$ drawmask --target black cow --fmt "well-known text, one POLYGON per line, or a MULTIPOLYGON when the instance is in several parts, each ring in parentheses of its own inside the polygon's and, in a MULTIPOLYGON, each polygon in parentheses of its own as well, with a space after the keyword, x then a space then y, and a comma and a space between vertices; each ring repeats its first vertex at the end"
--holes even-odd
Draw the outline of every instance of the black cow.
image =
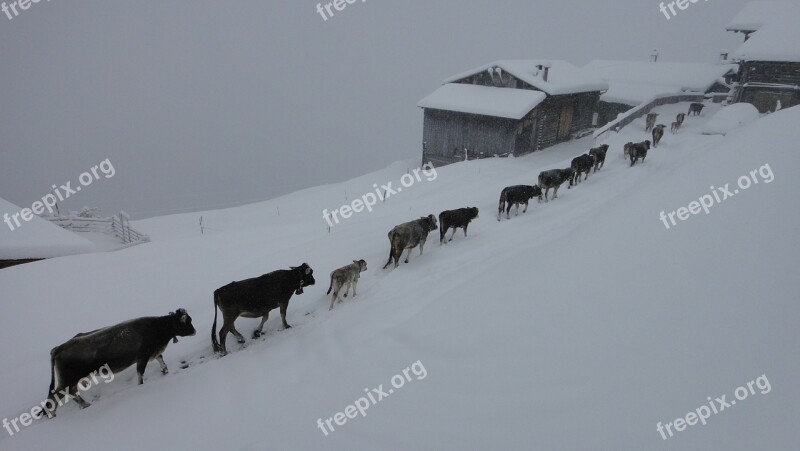
POLYGON ((557 192, 560 186, 565 182, 572 179, 574 175, 574 171, 570 168, 564 169, 555 169, 541 172, 538 179, 539 186, 544 192, 544 201, 549 203, 548 195, 550 188, 554 188, 554 194, 553 199, 557 199, 557 192))
POLYGON ((651 142, 648 140, 640 143, 632 144, 630 154, 631 167, 635 165, 641 158, 643 163, 647 155, 647 153, 651 146, 651 142))
POLYGON ((588 154, 584 154, 572 159, 570 168, 574 171, 574 175, 570 180, 569 188, 581 182, 581 175, 585 173, 585 178, 582 180, 587 180, 592 168, 595 164, 595 158, 588 154))
POLYGON ((589 154, 595 159, 594 170, 593 172, 595 172, 603 167, 605 160, 607 152, 610 146, 605 144, 598 147, 590 149, 589 154))
POLYGON ((693 115, 698 116, 700 115, 702 111, 705 107, 705 105, 701 103, 691 103, 688 111, 688 115, 691 116, 693 115))
POLYGON ((428 216, 396 226, 388 234, 391 248, 389 258, 383 269, 386 269, 394 258, 395 267, 399 267, 399 261, 404 250, 408 249, 408 254, 405 260, 405 264, 409 262, 411 250, 418 245, 420 246, 420 255, 422 255, 424 245, 430 232, 438 228, 436 218, 432 213, 428 216))
POLYGON ((241 316, 247 318, 261 318, 261 322, 253 334, 253 338, 260 337, 271 310, 279 307, 283 326, 287 329, 292 327, 286 322, 286 314, 289 301, 294 293, 298 295, 303 294, 303 287, 315 285, 312 268, 304 262, 300 267, 292 267, 288 270, 277 270, 261 276, 241 281, 235 281, 214 291, 215 316, 212 328, 212 344, 214 352, 227 355, 226 338, 229 332, 233 333, 239 343, 244 343, 245 339, 236 329, 234 323, 237 318, 241 316), (217 307, 223 314, 223 324, 219 332, 219 342, 216 335, 217 317, 217 307))
POLYGON ((653 142, 653 146, 657 148, 664 134, 664 130, 666 126, 662 124, 658 124, 660 125, 655 126, 652 131, 653 142))
POLYGON ((509 213, 512 206, 516 206, 516 215, 518 213, 520 203, 525 205, 523 212, 524 214, 527 210, 529 200, 535 197, 538 197, 540 202, 542 191, 538 185, 531 186, 527 185, 517 185, 504 188, 501 193, 498 211, 498 221, 502 220, 500 219, 504 209, 508 220, 510 217, 509 213))
POLYGON ((479 209, 475 207, 463 208, 454 210, 444 211, 439 214, 440 244, 445 244, 453 239, 455 233, 458 228, 462 228, 464 232, 465 238, 467 235, 467 230, 468 226, 472 220, 478 217, 479 213, 479 209), (449 240, 445 239, 446 232, 452 228, 453 231, 449 240))
POLYGON ((43 410, 49 417, 54 417, 62 394, 65 398, 68 392, 82 408, 90 406, 78 393, 78 385, 82 379, 102 368, 108 369, 113 373, 121 372, 135 363, 138 377, 138 384, 143 384, 143 375, 149 361, 155 359, 160 363, 162 374, 167 374, 168 370, 162 355, 170 341, 177 342, 177 337, 192 336, 196 333, 191 318, 183 308, 166 316, 158 317, 143 317, 90 332, 77 334, 73 338, 51 350, 51 381, 46 406, 43 410))

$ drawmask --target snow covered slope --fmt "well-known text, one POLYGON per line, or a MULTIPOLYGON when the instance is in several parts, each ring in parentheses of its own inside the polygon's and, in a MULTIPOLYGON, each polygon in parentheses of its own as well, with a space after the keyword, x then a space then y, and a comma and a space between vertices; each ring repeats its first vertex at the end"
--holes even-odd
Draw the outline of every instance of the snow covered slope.
MULTIPOLYGON (((622 158, 622 143, 647 139, 640 120, 611 138, 606 167, 573 190, 562 189, 556 202, 531 205, 527 214, 496 222, 497 197, 504 185, 534 184, 540 170, 565 166, 594 143, 587 139, 521 158, 474 161, 440 168, 434 180, 419 182, 369 212, 360 213, 328 230, 321 211, 335 208, 405 173, 404 164, 342 184, 310 189, 264 203, 203 214, 208 230, 200 236, 197 215, 180 215, 138 222, 154 242, 118 252, 76 256, 0 270, 4 309, 0 319, 0 341, 5 344, 0 372, 0 417, 14 417, 43 400, 49 380, 49 349, 77 333, 138 316, 163 314, 182 306, 192 315, 199 334, 170 345, 165 354, 172 373, 162 377, 155 362, 148 367, 144 386, 136 386, 132 369, 88 392, 89 410, 68 403, 56 419, 38 422, 12 437, 0 430, 0 450, 132 450, 136 449, 247 450, 541 449, 546 450, 787 450, 796 448, 800 374, 797 281, 800 182, 792 176, 800 164, 800 108, 785 109, 724 136, 701 136, 702 125, 717 107, 709 107, 701 117, 689 117, 678 135, 668 134, 642 165, 631 168, 622 158), (287 318, 293 329, 283 331, 276 311, 269 320, 265 339, 249 340, 257 320, 240 319, 236 325, 249 338, 244 350, 230 340, 228 357, 210 357, 211 292, 222 284, 304 262, 316 269, 317 285, 292 300, 287 318), (482 209, 467 238, 460 233, 445 247, 432 234, 423 255, 396 269, 381 271, 388 255, 387 232, 393 225, 431 213, 469 205, 482 209), (669 423, 724 393, 730 401, 736 388, 766 374, 772 391, 756 394, 665 441, 656 430, 657 422, 669 423), (775 174, 771 183, 762 182, 667 230, 659 217, 693 201, 768 164, 775 174), (418 360, 425 368, 424 378, 414 376, 403 386, 327 436, 316 426, 365 395, 365 388, 392 388, 391 379, 418 360), (357 258, 367 259, 370 269, 362 275, 358 296, 328 312, 327 273, 357 258)), ((661 117, 675 117, 687 104, 660 107, 661 117)))

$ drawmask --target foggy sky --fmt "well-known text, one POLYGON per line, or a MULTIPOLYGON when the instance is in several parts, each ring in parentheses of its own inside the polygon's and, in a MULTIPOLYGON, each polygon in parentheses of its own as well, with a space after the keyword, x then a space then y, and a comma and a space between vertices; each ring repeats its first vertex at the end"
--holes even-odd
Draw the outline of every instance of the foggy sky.
POLYGON ((48 193, 52 184, 75 183, 80 174, 108 157, 117 173, 110 179, 103 178, 66 201, 65 207, 99 206, 108 215, 124 209, 136 218, 221 207, 270 198, 306 187, 345 180, 402 159, 421 158, 422 111, 415 105, 449 76, 497 59, 562 58, 580 66, 594 59, 647 59, 654 48, 659 49, 662 61, 716 62, 721 48, 734 50, 743 38, 724 29, 746 0, 712 0, 693 4, 668 22, 654 0, 421 0, 356 2, 326 21, 315 11, 317 1, 299 0, 242 1, 168 0, 157 2, 102 0, 42 0, 12 20, 0 14, 0 196, 24 208, 48 193))

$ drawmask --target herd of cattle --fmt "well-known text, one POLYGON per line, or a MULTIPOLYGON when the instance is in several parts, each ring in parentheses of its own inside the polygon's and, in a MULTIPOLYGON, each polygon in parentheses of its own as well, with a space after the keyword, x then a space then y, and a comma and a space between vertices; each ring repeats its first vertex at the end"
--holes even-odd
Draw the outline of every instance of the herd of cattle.
MULTIPOLYGON (((51 350, 51 381, 46 406, 42 411, 49 417, 55 416, 55 410, 61 403, 60 395, 70 395, 82 408, 90 406, 77 392, 81 380, 106 365, 115 373, 136 364, 139 385, 143 383, 143 375, 149 361, 157 359, 164 375, 169 371, 161 355, 171 340, 176 343, 178 338, 195 335, 192 319, 185 310, 179 309, 165 316, 139 318, 101 329, 79 334, 51 350)), ((238 317, 262 319, 252 336, 256 338, 261 336, 270 311, 279 307, 283 328, 291 328, 286 319, 288 304, 293 294, 302 295, 304 287, 315 285, 312 267, 304 263, 288 270, 278 270, 255 278, 232 282, 214 291, 213 298, 215 312, 211 336, 213 352, 223 356, 227 354, 226 341, 228 333, 232 333, 239 343, 245 343, 245 337, 236 330, 234 323, 238 317), (222 313, 223 322, 217 337, 217 309, 222 313)), ((571 188, 603 168, 609 146, 603 145, 573 159, 569 168, 546 170, 539 174, 538 185, 517 185, 504 188, 500 196, 497 221, 501 220, 503 212, 509 220, 511 207, 516 207, 515 214, 519 214, 519 205, 524 205, 523 214, 527 211, 529 200, 535 197, 541 202, 549 202, 549 190, 553 190, 552 200, 558 198, 558 189, 568 181, 571 188)), ((390 252, 384 270, 393 262, 396 268, 403 253, 407 251, 405 263, 409 262, 411 250, 419 245, 421 256, 429 233, 440 229, 440 244, 447 244, 461 227, 466 238, 469 224, 478 217, 479 209, 472 207, 441 212, 438 221, 434 214, 396 226, 388 233, 390 252), (445 234, 451 229, 449 240, 445 234)), ((355 298, 360 273, 367 270, 367 261, 355 260, 350 264, 335 270, 330 275, 330 284, 327 294, 332 294, 330 309, 351 291, 355 298)), ((634 166, 640 159, 643 163, 652 142, 625 143, 623 154, 634 166)), ((664 125, 656 125, 657 113, 649 113, 646 120, 646 131, 653 131, 652 145, 657 146, 663 136, 664 125)), ((672 126, 672 132, 677 133, 687 115, 680 113, 672 126)), ((692 103, 688 115, 699 115, 705 105, 692 103)))

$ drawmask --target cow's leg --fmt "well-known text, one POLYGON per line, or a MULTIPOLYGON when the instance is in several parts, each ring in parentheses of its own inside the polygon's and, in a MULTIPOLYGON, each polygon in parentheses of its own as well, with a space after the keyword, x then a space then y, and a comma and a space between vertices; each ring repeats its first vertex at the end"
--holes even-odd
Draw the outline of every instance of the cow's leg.
POLYGON ((255 339, 259 338, 262 334, 263 328, 268 318, 269 312, 267 311, 262 318, 262 319, 259 325, 255 331, 254 329, 253 335, 253 339, 255 339))
POLYGON ((340 288, 337 286, 336 285, 332 295, 331 302, 329 309, 329 311, 333 309, 336 300, 337 300, 340 288))
POLYGON ((420 248, 420 257, 423 253, 423 251, 424 245, 426 241, 425 237, 423 237, 419 244, 420 248))
POLYGON ((80 394, 78 390, 77 384, 72 386, 69 389, 69 393, 82 409, 86 408, 90 406, 90 404, 83 399, 80 394))
POLYGON ((408 250, 406 258, 404 261, 405 264, 409 263, 410 255, 412 248, 408 248, 408 250))
POLYGON ((519 203, 516 203, 515 206, 515 216, 518 216, 519 212, 519 203))
POLYGON ((143 384, 143 375, 145 371, 148 361, 148 360, 145 356, 144 358, 140 358, 137 362, 137 370, 138 384, 141 385, 143 384))
POLYGON ((464 236, 467 237, 467 232, 468 224, 466 224, 463 229, 464 233, 464 236))
POLYGON ((512 203, 509 202, 507 206, 506 213, 507 219, 510 219, 510 210, 512 207, 512 203))
POLYGON ((280 307, 280 311, 282 322, 283 324, 285 329, 288 329, 292 327, 287 323, 286 318, 286 314, 288 306, 288 301, 287 303, 281 304, 280 307))
POLYGON ((455 228, 452 228, 452 232, 450 237, 448 241, 448 242, 453 240, 453 238, 457 230, 457 227, 453 227, 455 228))
MULTIPOLYGON (((351 291, 352 287, 352 281, 348 281, 348 284, 343 295, 344 298, 348 297, 348 293, 351 291)), ((341 303, 341 298, 340 301, 341 303)))
POLYGON ((163 358, 163 354, 159 354, 156 358, 160 366, 162 374, 166 375, 169 371, 167 366, 163 358))
POLYGON ((354 299, 355 298, 357 294, 357 289, 358 279, 354 279, 352 285, 353 289, 352 293, 354 299))
POLYGON ((523 214, 525 214, 527 212, 528 206, 528 201, 525 201, 524 204, 525 206, 523 210, 523 214))
POLYGON ((557 192, 560 187, 560 185, 554 188, 554 195, 552 199, 557 199, 557 192))
POLYGON ((243 335, 236 329, 234 324, 232 322, 229 327, 230 332, 236 337, 238 343, 243 344, 241 343, 245 343, 245 339, 243 335))

